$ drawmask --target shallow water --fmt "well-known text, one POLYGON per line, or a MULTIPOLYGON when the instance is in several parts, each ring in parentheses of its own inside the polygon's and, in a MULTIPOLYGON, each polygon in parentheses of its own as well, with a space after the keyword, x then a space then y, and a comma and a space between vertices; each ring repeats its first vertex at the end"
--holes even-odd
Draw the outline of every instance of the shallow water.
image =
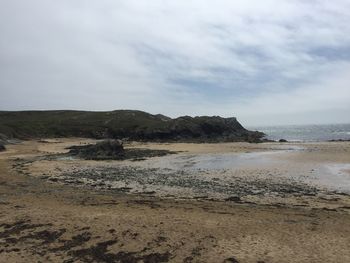
POLYGON ((243 196, 254 195, 265 196, 276 195, 282 197, 286 194, 297 195, 314 195, 319 191, 350 193, 350 164, 322 163, 298 161, 293 161, 292 155, 305 150, 304 146, 288 144, 275 144, 273 150, 256 152, 236 153, 220 153, 196 154, 182 153, 152 158, 138 162, 126 161, 111 161, 99 166, 83 167, 75 172, 67 171, 64 175, 70 181, 80 181, 90 185, 99 187, 139 193, 152 192, 157 195, 164 196, 190 197, 207 196, 213 198, 227 198, 231 196, 243 196))
POLYGON ((305 148, 295 145, 288 145, 272 151, 253 152, 241 153, 225 153, 203 154, 185 154, 171 155, 159 158, 150 159, 143 162, 143 166, 151 168, 162 168, 176 170, 186 170, 191 171, 206 170, 210 171, 217 170, 235 169, 247 167, 258 167, 275 164, 280 161, 273 158, 277 156, 296 151, 302 150, 305 148))
POLYGON ((332 163, 324 165, 319 169, 318 174, 318 182, 319 184, 331 189, 337 190, 337 191, 350 194, 350 164, 337 164, 332 163))
POLYGON ((228 184, 240 177, 247 179, 260 178, 275 180, 292 180, 331 191, 336 191, 344 193, 350 193, 350 164, 338 163, 321 164, 317 163, 299 162, 293 162, 285 158, 278 158, 289 153, 303 150, 303 148, 297 146, 289 147, 288 145, 288 149, 271 151, 240 153, 229 153, 207 154, 190 155, 184 154, 169 156, 143 161, 141 167, 149 169, 162 169, 178 173, 180 177, 182 173, 188 173, 202 180, 210 180, 214 178, 224 181, 228 184))
POLYGON ((275 161, 268 156, 284 153, 281 151, 279 152, 259 152, 238 154, 238 153, 211 154, 191 155, 183 155, 175 157, 172 156, 161 158, 157 160, 150 160, 145 166, 156 168, 165 168, 175 170, 185 170, 189 171, 206 170, 212 171, 214 170, 235 169, 245 167, 252 167, 257 166, 275 161))

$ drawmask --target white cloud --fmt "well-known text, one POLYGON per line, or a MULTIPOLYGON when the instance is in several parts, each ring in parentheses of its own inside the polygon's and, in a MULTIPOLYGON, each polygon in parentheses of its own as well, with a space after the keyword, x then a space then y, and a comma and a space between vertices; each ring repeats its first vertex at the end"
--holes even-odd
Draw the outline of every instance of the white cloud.
POLYGON ((145 1, 85 1, 14 0, 1 2, 0 15, 0 103, 0 109, 71 108, 80 109, 107 110, 121 108, 132 108, 167 114, 172 116, 206 114, 236 115, 245 122, 252 124, 260 122, 263 115, 270 123, 279 122, 314 122, 345 121, 350 121, 346 114, 350 109, 346 102, 349 98, 350 91, 347 87, 350 57, 343 54, 350 51, 350 4, 347 0, 325 1, 304 1, 258 0, 232 1, 227 0, 209 1, 190 0, 170 1, 159 0, 145 1), (334 112, 320 119, 320 112, 334 112))

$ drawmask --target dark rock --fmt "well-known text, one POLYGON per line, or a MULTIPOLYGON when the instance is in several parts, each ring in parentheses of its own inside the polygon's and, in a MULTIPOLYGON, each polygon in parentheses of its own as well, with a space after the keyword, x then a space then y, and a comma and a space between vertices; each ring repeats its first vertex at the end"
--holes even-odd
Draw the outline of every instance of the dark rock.
POLYGON ((121 155, 122 157, 124 153, 124 148, 121 142, 117 140, 107 140, 93 145, 75 146, 74 146, 67 148, 71 150, 68 152, 72 155, 77 155, 83 158, 88 159, 121 159, 121 155))
POLYGON ((241 198, 237 196, 232 196, 225 199, 225 201, 242 202, 241 198))
POLYGON ((226 259, 225 258, 224 263, 239 263, 239 261, 233 257, 231 257, 226 259))
POLYGON ((171 151, 163 150, 139 149, 124 149, 122 142, 119 140, 106 140, 93 145, 75 146, 69 147, 70 151, 69 152, 70 155, 77 156, 84 159, 91 160, 123 160, 130 159, 134 161, 144 160, 145 158, 150 157, 163 156, 169 154, 176 153, 171 151))
POLYGON ((0 134, 0 143, 5 144, 5 143, 8 139, 7 136, 1 133, 0 134))
POLYGON ((283 143, 284 142, 289 142, 285 139, 281 139, 278 141, 283 143))
POLYGON ((330 140, 327 141, 331 142, 349 142, 350 140, 350 139, 334 139, 330 140))
POLYGON ((264 138, 260 141, 263 142, 267 142, 265 143, 270 142, 275 142, 275 140, 267 139, 268 138, 264 138))
POLYGON ((0 152, 3 151, 7 150, 6 149, 6 148, 1 142, 0 145, 0 152))

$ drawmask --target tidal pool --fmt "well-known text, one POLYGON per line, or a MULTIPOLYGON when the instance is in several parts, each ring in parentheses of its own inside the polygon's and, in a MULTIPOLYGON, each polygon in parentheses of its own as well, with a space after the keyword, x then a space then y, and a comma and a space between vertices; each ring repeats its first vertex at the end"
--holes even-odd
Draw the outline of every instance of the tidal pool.
POLYGON ((296 145, 279 145, 275 150, 239 153, 217 153, 193 154, 184 152, 172 155, 151 158, 137 162, 127 161, 111 161, 101 163, 97 162, 89 166, 83 166, 73 172, 68 170, 63 173, 63 179, 67 182, 88 184, 95 187, 113 189, 121 189, 128 192, 147 192, 162 196, 192 197, 199 196, 206 196, 216 198, 227 198, 231 196, 240 196, 255 195, 264 196, 272 195, 276 196, 295 195, 316 195, 318 191, 350 193, 350 164, 320 163, 301 160, 297 161, 293 157, 306 149, 296 145))

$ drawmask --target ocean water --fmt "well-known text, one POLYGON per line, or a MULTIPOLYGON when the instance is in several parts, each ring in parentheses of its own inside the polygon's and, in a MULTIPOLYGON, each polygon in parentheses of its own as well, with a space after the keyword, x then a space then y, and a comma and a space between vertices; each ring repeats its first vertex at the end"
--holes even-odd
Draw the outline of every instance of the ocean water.
POLYGON ((257 130, 263 132, 267 135, 266 138, 273 140, 285 139, 289 141, 318 141, 341 140, 350 140, 350 124, 331 124, 327 125, 296 125, 274 126, 260 126, 248 127, 248 129, 253 130, 257 130))

